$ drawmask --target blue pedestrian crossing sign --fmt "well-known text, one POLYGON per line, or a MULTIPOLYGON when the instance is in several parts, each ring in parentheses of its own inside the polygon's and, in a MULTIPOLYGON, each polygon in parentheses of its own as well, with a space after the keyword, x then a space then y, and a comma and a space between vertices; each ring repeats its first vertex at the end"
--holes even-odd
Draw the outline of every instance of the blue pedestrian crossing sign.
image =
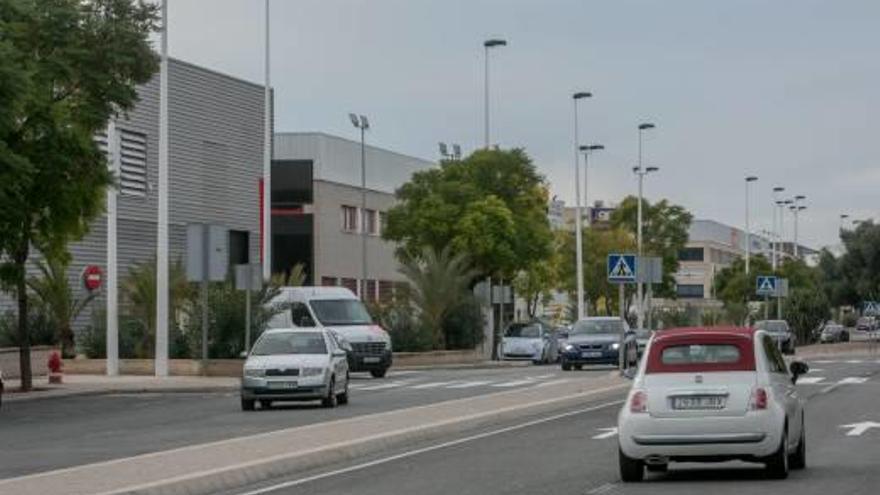
POLYGON ((622 283, 631 283, 636 281, 637 271, 637 259, 636 255, 630 254, 609 254, 607 260, 607 274, 609 282, 622 283))
POLYGON ((777 293, 777 287, 778 281, 777 277, 773 276, 757 276, 756 292, 758 296, 775 296, 777 293))

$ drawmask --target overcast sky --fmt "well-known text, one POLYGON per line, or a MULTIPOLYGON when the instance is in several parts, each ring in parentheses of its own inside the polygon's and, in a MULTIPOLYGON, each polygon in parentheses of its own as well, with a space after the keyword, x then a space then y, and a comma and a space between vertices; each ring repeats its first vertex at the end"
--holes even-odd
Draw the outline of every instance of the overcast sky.
MULTIPOLYGON (((840 213, 867 219, 875 214, 880 193, 880 120, 880 2, 873 0, 732 0, 722 1, 690 0, 272 0, 272 84, 276 92, 276 131, 319 131, 355 138, 347 112, 365 113, 371 120, 369 143, 420 157, 437 159, 437 141, 458 142, 467 152, 482 144, 483 39, 505 37, 510 45, 492 52, 492 141, 504 147, 524 147, 550 181, 552 193, 571 203, 574 197, 573 168, 572 91, 591 90, 595 97, 581 105, 581 141, 600 142, 608 148, 591 160, 589 198, 615 202, 637 189, 631 170, 637 155, 637 124, 646 120, 658 125, 645 140, 645 163, 662 169, 645 181, 648 199, 665 197, 692 210, 696 216, 740 226, 744 223, 744 176, 755 173, 761 179, 753 188, 753 222, 756 232, 770 227, 771 186, 782 185, 792 194, 806 194, 808 209, 801 216, 801 241, 814 246, 836 244, 840 213)), ((169 0, 170 55, 256 82, 263 81, 263 0, 169 0)), ((786 229, 791 236, 792 218, 786 214, 786 229)))

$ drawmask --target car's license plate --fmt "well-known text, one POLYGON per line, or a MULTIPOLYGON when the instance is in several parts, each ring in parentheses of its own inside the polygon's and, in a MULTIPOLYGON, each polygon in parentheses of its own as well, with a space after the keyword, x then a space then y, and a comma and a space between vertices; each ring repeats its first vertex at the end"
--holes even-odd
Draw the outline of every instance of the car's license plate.
POLYGON ((378 357, 364 357, 363 360, 364 363, 378 363, 382 360, 378 357))
POLYGON ((284 390, 297 388, 297 382, 293 381, 271 381, 267 383, 268 389, 279 389, 284 390))
POLYGON ((726 399, 724 396, 686 396, 682 397, 672 397, 672 403, 673 409, 684 410, 702 410, 721 409, 725 407, 726 399))
POLYGON ((583 352, 582 355, 583 358, 597 358, 602 356, 602 352, 600 351, 590 351, 586 352, 583 352))

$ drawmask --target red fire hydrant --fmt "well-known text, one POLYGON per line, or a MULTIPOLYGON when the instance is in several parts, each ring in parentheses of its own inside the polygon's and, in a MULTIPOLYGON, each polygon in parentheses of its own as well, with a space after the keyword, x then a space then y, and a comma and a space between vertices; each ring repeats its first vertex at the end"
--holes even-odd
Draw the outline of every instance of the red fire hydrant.
POLYGON ((62 369, 63 365, 59 351, 54 351, 50 354, 47 365, 50 371, 49 378, 49 384, 61 384, 63 375, 62 369))

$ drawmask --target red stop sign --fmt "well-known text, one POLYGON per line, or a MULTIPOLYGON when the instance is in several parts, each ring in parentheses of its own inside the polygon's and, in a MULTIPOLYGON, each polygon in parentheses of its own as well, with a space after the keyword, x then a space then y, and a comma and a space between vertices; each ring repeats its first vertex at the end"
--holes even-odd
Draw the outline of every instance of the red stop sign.
POLYGON ((89 265, 84 268, 82 276, 84 287, 89 291, 94 291, 101 287, 103 280, 103 273, 99 266, 93 265, 89 265))

